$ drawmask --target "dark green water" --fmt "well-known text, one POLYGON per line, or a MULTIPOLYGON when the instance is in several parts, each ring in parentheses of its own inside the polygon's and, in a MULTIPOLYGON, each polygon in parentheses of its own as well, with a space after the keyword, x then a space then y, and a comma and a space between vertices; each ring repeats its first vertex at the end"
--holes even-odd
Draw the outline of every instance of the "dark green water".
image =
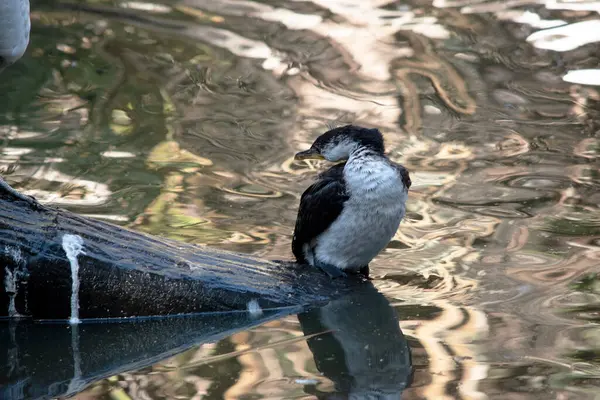
MULTIPOLYGON (((292 157, 332 124, 353 123, 383 130, 390 156, 410 169, 412 181, 407 217, 389 248, 372 263, 373 283, 392 305, 412 354, 413 382, 406 390, 399 374, 393 395, 374 397, 332 383, 338 375, 317 370, 315 353, 325 354, 303 337, 305 330, 295 315, 230 335, 143 368, 122 373, 87 386, 77 399, 188 399, 337 398, 379 398, 432 399, 600 399, 600 179, 600 90, 568 71, 597 68, 600 63, 598 2, 392 1, 359 0, 269 1, 162 0, 156 3, 92 1, 33 1, 31 42, 25 57, 0 75, 0 172, 14 187, 51 204, 148 233, 276 259, 290 258, 290 244, 299 196, 323 165, 292 162, 292 157), (567 24, 569 30, 538 32, 543 28, 567 24)), ((355 367, 349 375, 373 382, 405 369, 375 371, 365 359, 354 359, 363 343, 377 343, 377 337, 352 331, 350 322, 326 316, 327 323, 340 329, 345 352, 329 355, 341 365, 355 367)), ((356 327, 364 321, 361 315, 345 311, 338 315, 356 315, 356 327)))

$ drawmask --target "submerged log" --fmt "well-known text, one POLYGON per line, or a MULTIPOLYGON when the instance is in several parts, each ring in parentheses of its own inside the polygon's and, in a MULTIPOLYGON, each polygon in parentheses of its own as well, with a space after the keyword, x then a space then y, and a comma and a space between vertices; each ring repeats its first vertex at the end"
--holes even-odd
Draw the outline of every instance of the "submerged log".
POLYGON ((332 280, 319 270, 293 263, 271 262, 246 255, 206 248, 142 234, 100 221, 80 216, 64 210, 42 205, 35 200, 16 191, 0 179, 0 295, 0 317, 29 317, 40 320, 69 319, 76 323, 79 319, 95 319, 152 316, 242 310, 258 313, 271 308, 317 306, 349 291, 356 283, 350 280, 332 280))

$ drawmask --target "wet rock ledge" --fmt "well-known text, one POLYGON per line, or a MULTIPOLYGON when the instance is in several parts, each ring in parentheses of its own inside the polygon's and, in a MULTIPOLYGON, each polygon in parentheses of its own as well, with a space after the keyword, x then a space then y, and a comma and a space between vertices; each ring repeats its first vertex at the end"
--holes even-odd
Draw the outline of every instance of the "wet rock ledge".
POLYGON ((159 316, 240 310, 260 315, 264 310, 282 307, 302 308, 321 305, 349 291, 354 283, 347 280, 331 280, 319 270, 291 263, 272 262, 240 254, 191 245, 135 232, 104 222, 88 218, 60 209, 42 205, 35 200, 16 191, 0 178, 0 317, 26 317, 38 320, 72 320, 159 316))

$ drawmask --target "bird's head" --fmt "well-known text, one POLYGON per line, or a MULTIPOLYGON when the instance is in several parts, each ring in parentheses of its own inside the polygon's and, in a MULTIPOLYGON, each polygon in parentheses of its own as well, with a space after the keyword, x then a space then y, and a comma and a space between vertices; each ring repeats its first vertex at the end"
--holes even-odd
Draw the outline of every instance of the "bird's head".
POLYGON ((296 160, 311 159, 325 159, 332 162, 348 159, 353 152, 361 148, 370 150, 378 154, 384 154, 384 142, 382 134, 376 129, 370 129, 352 125, 345 125, 328 131, 318 137, 309 149, 298 153, 294 156, 296 160))

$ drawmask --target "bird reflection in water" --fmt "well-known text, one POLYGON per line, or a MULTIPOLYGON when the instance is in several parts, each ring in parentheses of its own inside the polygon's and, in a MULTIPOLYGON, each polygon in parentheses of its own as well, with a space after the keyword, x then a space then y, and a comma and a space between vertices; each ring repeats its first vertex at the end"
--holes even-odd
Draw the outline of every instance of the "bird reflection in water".
POLYGON ((352 294, 333 301, 324 307, 299 314, 298 316, 304 335, 310 337, 306 340, 314 358, 318 370, 335 384, 335 392, 322 392, 312 386, 307 386, 305 390, 320 399, 399 399, 412 380, 412 368, 410 348, 401 330, 396 313, 386 298, 369 282, 357 287, 357 291, 352 294))

